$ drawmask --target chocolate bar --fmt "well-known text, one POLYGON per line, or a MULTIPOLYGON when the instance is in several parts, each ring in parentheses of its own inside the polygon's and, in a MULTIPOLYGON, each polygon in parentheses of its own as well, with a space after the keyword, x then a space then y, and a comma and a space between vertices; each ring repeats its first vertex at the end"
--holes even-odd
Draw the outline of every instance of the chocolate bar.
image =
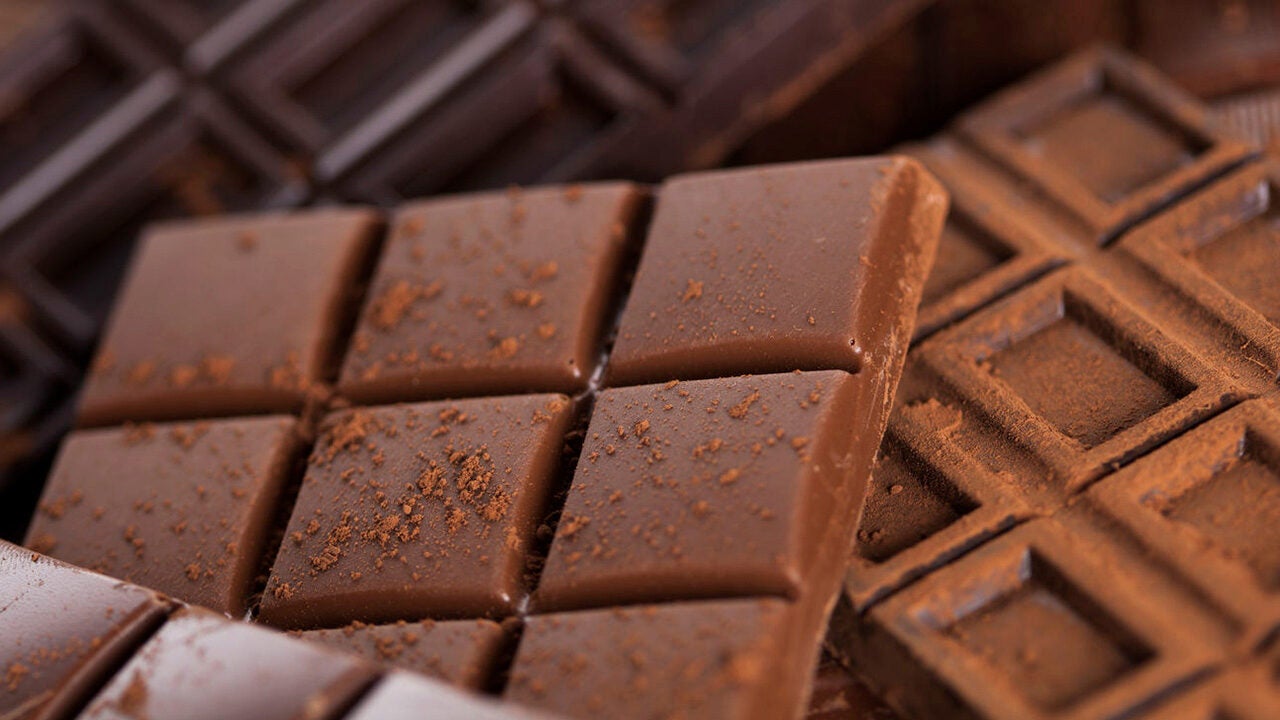
POLYGON ((468 696, 411 673, 384 671, 369 661, 199 609, 176 604, 151 591, 61 563, 0 540, 0 628, 6 637, 0 655, 0 711, 13 718, 81 717, 98 718, 175 717, 218 717, 297 718, 384 717, 428 707, 439 717, 536 718, 534 714, 490 700, 468 696))
POLYGON ((66 565, 0 540, 0 623, 5 641, 0 646, 0 712, 13 717, 63 716, 76 711, 112 672, 163 621, 170 603, 155 593, 66 565))
POLYGON ((1197 712, 1248 717, 1272 715, 1280 690, 1265 668, 1280 620, 1276 610, 1275 502, 1276 340, 1274 170, 1255 150, 1217 130, 1204 109, 1135 59, 1110 51, 1085 51, 997 96, 957 122, 953 130, 908 150, 940 176, 954 198, 936 267, 949 269, 920 313, 934 323, 918 332, 872 480, 844 595, 832 623, 829 646, 899 712, 917 718, 1192 717, 1197 712))
MULTIPOLYGON (((751 132, 798 102, 836 69, 854 62, 869 38, 904 23, 926 3, 852 0, 757 4, 726 14, 711 5, 695 11, 629 3, 609 3, 609 11, 643 15, 675 35, 647 34, 645 58, 659 57, 697 32, 697 48, 672 82, 656 80, 651 67, 607 37, 583 3, 421 3, 386 0, 352 9, 347 3, 252 0, 213 3, 125 0, 75 3, 41 35, 12 48, 0 65, 0 144, 4 145, 0 182, 0 280, 25 306, 17 319, 74 369, 71 384, 45 383, 47 367, 17 353, 15 380, 43 408, 6 435, 0 486, 17 484, 16 493, 34 496, 57 439, 67 426, 70 391, 89 357, 141 227, 156 220, 233 211, 295 207, 317 196, 387 203, 439 192, 621 175, 634 167, 653 179, 724 157, 751 132), (667 153, 687 141, 698 145, 697 151, 667 153)), ((19 520, 0 523, 0 532, 20 535, 25 502, 13 494, 3 503, 19 520)))
MULTIPOLYGON (((27 540, 31 546, 170 593, 180 600, 251 618, 386 664, 422 672, 547 711, 585 717, 621 694, 637 697, 625 714, 799 716, 806 701, 826 619, 840 583, 857 515, 947 203, 934 180, 913 160, 886 158, 758 168, 677 178, 655 190, 654 222, 645 229, 644 189, 614 182, 417 202, 398 211, 382 243, 369 210, 331 209, 165 225, 148 234, 122 293, 82 402, 81 424, 126 424, 74 431, 64 446, 27 540), (679 364, 645 354, 641 333, 663 333, 679 364), (589 671, 575 669, 586 635, 603 643, 589 671), (796 289, 805 267, 819 263, 832 282, 796 289), (663 271, 676 261, 698 276, 670 286, 663 271), (632 649, 628 655, 603 652, 611 637, 632 649), (627 354, 626 376, 611 370, 618 353, 627 354), (417 401, 458 392, 471 398, 417 401)), ((95 707, 105 708, 128 691, 128 667, 95 707)), ((193 611, 165 627, 204 624, 193 611)), ((168 661, 150 660, 149 672, 167 673, 168 661)))

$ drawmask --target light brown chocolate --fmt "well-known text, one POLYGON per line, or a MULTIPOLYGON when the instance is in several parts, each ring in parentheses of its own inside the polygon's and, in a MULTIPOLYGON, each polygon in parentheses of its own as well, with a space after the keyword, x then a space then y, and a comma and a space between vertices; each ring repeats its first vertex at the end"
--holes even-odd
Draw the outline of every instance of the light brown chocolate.
POLYGON ((83 394, 79 422, 87 425, 297 409, 313 386, 327 379, 342 319, 377 226, 377 214, 362 209, 320 209, 288 215, 271 214, 158 226, 143 237, 131 272, 114 311, 83 394))
POLYGON ((525 562, 544 512, 572 409, 569 399, 561 395, 533 395, 352 409, 331 414, 324 422, 263 598, 261 619, 274 625, 299 628, 343 625, 357 619, 367 622, 511 614, 525 593, 525 562))
POLYGON ((398 210, 342 373, 339 391, 360 401, 393 401, 463 395, 539 391, 577 392, 585 388, 600 359, 604 330, 643 193, 631 184, 613 183, 489 193, 411 203, 398 210))
POLYGON ((853 372, 877 368, 909 342, 895 323, 898 313, 918 302, 918 286, 927 272, 947 204, 935 181, 914 160, 893 158, 805 163, 697 174, 675 178, 663 184, 632 292, 628 299, 606 377, 610 385, 794 370, 841 369, 853 372))
POLYGON ((269 528, 298 447, 294 419, 282 416, 262 417, 75 431, 64 443, 27 536, 27 545, 57 558, 170 594, 176 598, 238 616, 244 614, 269 528))

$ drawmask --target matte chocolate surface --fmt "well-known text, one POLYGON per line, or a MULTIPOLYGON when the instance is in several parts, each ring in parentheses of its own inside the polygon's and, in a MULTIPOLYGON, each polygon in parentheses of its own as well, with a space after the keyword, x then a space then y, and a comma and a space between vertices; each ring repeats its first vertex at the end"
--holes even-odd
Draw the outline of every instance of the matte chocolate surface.
POLYGON ((916 263, 918 251, 935 237, 946 208, 931 178, 914 163, 900 158, 791 165, 688 176, 670 180, 662 188, 637 276, 623 316, 606 380, 613 385, 768 371, 838 368, 853 372, 882 362, 878 354, 908 341, 894 335, 893 314, 885 308, 897 304, 899 274, 926 274, 928 265, 916 263))
POLYGON ((1248 148, 1216 170, 1205 159, 1221 141, 1189 154, 1168 144, 1210 132, 1203 107, 1174 92, 1146 66, 1118 53, 1086 52, 999 95, 958 122, 955 129, 911 150, 955 192, 955 208, 931 286, 955 288, 921 311, 939 327, 920 331, 873 478, 842 600, 831 628, 832 648, 862 671, 895 709, 910 717, 1056 718, 1071 717, 1264 717, 1274 713, 1274 680, 1262 680, 1277 630, 1275 539, 1275 381, 1280 363, 1274 293, 1274 168, 1248 148), (1092 215, 1078 198, 1109 198, 1110 211, 1092 215))
POLYGON ((497 656, 505 641, 503 630, 496 622, 482 620, 399 622, 383 625, 357 623, 338 629, 305 631, 295 634, 301 639, 319 643, 363 657, 368 660, 439 679, 471 690, 483 690, 497 661, 497 656))
POLYGON ((179 424, 142 425, 73 432, 63 444, 27 539, 28 546, 71 563, 161 591, 185 601, 237 616, 243 614, 272 518, 299 445, 293 418, 273 416, 179 424))
POLYGON ((316 210, 292 215, 267 215, 156 228, 146 237, 100 349, 82 399, 81 423, 92 424, 156 418, 296 409, 314 384, 324 380, 334 356, 337 330, 376 227, 376 215, 364 210, 316 210))
POLYGON ((273 567, 260 614, 264 622, 293 627, 460 616, 512 614, 525 593, 525 560, 547 502, 571 412, 570 399, 560 395, 536 395, 345 410, 330 415, 324 422, 281 548, 273 567))
POLYGON ((487 194, 425 201, 401 207, 397 212, 337 387, 343 395, 366 401, 463 394, 495 394, 536 390, 575 392, 585 389, 600 360, 605 324, 616 290, 642 197, 639 188, 621 183, 487 194))
POLYGON ((80 716, 97 720, 109 718, 217 718, 236 717, 266 720, 303 717, 326 718, 338 716, 376 676, 371 665, 270 631, 199 610, 183 610, 176 613, 116 675, 80 716))
POLYGON ((57 717, 76 710, 98 684, 106 679, 118 664, 163 620, 169 604, 155 593, 66 565, 19 547, 0 541, 0 630, 5 637, 0 649, 0 714, 7 718, 57 717))

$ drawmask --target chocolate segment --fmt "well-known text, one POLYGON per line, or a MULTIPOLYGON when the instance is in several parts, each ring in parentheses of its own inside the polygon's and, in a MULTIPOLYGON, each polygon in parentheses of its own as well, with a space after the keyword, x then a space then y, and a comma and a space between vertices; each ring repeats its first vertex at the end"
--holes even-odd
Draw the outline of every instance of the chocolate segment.
POLYGON ((571 411, 571 402, 562 395, 537 395, 345 410, 329 415, 314 450, 261 606, 262 621, 290 627, 340 625, 355 620, 369 622, 512 613, 524 595, 525 558, 543 514, 571 411))
POLYGON ((439 679, 455 685, 474 690, 483 690, 497 661, 497 656, 504 643, 504 632, 498 624, 488 620, 428 621, 414 623, 400 622, 384 625, 367 625, 359 622, 340 629, 306 631, 297 633, 297 637, 360 656, 368 660, 439 679))
POLYGON ((336 718, 376 676, 371 667, 361 661, 243 623, 198 610, 179 611, 124 667, 95 699, 81 717, 93 719, 150 717, 217 718, 235 717, 285 720, 299 717, 336 718))
POLYGON ((664 184, 636 279, 625 310, 607 376, 612 385, 757 372, 839 368, 853 372, 875 367, 907 338, 896 338, 885 309, 899 303, 898 273, 927 273, 927 264, 918 262, 919 251, 932 243, 946 208, 933 180, 913 162, 902 158, 789 165, 688 176, 664 184))
POLYGON ((1175 594, 1153 597, 1149 580, 1123 553, 1080 526, 1042 519, 1016 529, 931 575, 871 610, 871 616, 888 631, 871 630, 866 645, 899 674, 891 699, 914 717, 940 717, 964 714, 995 718, 1049 718, 1068 710, 1088 717, 1124 713, 1186 681, 1217 660, 1219 649, 1175 594))
POLYGON ((1260 643, 1280 622, 1280 499, 1276 489, 1280 486, 1280 417, 1272 403, 1256 399, 1235 408, 1184 435, 1092 487, 1086 496, 1117 522, 1129 529, 1152 554, 1168 563, 1236 619, 1243 630, 1243 645, 1260 643))
POLYGON ((642 606, 536 616, 528 621, 504 697, 515 702, 577 718, 593 718, 605 713, 621 718, 665 717, 684 713, 689 717, 749 718, 786 717, 795 711, 785 683, 766 681, 785 661, 787 602, 775 599, 755 599, 642 606))
POLYGON ((1201 107, 1149 67, 1126 56, 1106 50, 1087 51, 997 95, 969 113, 958 124, 960 134, 1015 177, 1030 184, 1032 193, 1044 198, 1085 241, 1105 243, 1176 196, 1249 156, 1248 148, 1213 129, 1201 107))
POLYGON ((861 506, 864 485, 848 475, 859 465, 847 419, 859 413, 863 399, 853 378, 840 370, 711 380, 607 390, 598 398, 579 463, 536 596, 538 609, 610 605, 663 599, 750 595, 797 597, 804 593, 823 542, 839 542, 838 527, 861 506))
POLYGON ((363 210, 317 210, 290 216, 258 216, 155 229, 147 236, 106 335, 83 396, 81 422, 86 424, 298 408, 309 390, 329 372, 339 323, 376 227, 376 215, 363 210))
POLYGON ((162 621, 169 604, 156 594, 69 566, 0 540, 0 625, 5 639, 0 646, 0 712, 6 718, 62 717, 77 710, 90 695, 162 621))
POLYGON ((63 446, 26 539, 28 546, 63 560, 170 594, 180 599, 234 615, 243 614, 271 519, 296 452, 295 422, 290 417, 272 417, 78 431, 70 435, 63 446))
POLYGON ((543 390, 573 392, 584 390, 600 359, 603 328, 642 196, 630 185, 600 184, 426 201, 400 208, 377 270, 337 388, 343 395, 367 402, 427 397, 543 390))

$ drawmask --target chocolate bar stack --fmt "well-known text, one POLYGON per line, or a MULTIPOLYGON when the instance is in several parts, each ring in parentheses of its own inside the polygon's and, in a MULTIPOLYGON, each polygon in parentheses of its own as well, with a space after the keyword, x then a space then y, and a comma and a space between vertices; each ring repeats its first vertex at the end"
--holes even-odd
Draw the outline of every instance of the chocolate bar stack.
MULTIPOLYGON (((41 248, 11 253, 2 338, 15 349, 3 458, 21 458, 66 436, 36 512, 14 511, 28 548, 0 547, 0 587, 17 599, 0 611, 0 634, 17 641, 0 658, 0 712, 35 717, 412 716, 430 707, 443 717, 664 717, 955 718, 1280 718, 1280 245, 1273 201, 1280 53, 1267 3, 686 3, 354 3, 266 0, 212 5, 124 0, 78 7, 63 25, 146 68, 102 96, 78 46, 37 43, 28 75, 51 88, 15 117, 43 142, 12 142, 16 248, 41 248), (940 134, 893 148, 910 157, 803 163, 676 176, 657 186, 601 181, 471 193, 512 183, 608 177, 653 180, 682 169, 876 150, 947 123, 940 134), (137 230, 152 219, 243 209, 257 213, 153 225, 144 234, 78 402, 58 401, 76 386, 137 230), (171 153, 198 137, 283 180, 265 194, 226 180, 223 150, 171 153), (119 212, 145 176, 159 177, 169 200, 119 212), (973 97, 1048 60, 1056 61, 952 118, 973 97), (1110 47, 1065 52, 1097 38, 1126 44, 1161 68, 1110 47), (142 586, 120 586, 32 551, 142 586), (64 607, 65 623, 24 599, 64 607)), ((46 471, 26 460, 20 488, 35 493, 46 471)))

